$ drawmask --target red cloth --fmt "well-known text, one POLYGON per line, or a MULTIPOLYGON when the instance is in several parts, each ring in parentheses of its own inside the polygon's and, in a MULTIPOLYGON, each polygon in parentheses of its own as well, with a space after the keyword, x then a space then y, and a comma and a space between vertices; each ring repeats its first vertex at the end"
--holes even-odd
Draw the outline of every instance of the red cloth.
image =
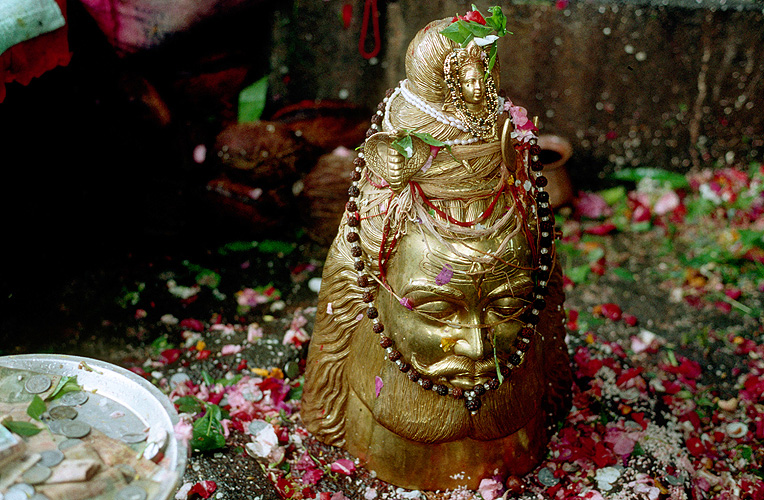
MULTIPOLYGON (((60 65, 65 66, 70 62, 71 56, 69 50, 67 24, 60 28, 17 44, 0 54, 0 103, 4 100, 6 93, 5 83, 18 82, 23 85, 29 84, 31 80, 60 65)), ((66 19, 66 0, 56 0, 65 19, 66 19)))

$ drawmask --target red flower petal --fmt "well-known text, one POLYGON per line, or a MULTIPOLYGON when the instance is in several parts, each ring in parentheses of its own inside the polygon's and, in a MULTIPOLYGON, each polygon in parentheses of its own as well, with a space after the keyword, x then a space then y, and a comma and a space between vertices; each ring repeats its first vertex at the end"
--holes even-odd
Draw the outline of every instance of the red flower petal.
POLYGON ((199 320, 191 318, 185 318, 180 323, 180 327, 188 330, 192 330, 198 332, 202 332, 204 329, 204 323, 199 320))
POLYGON ((613 321, 619 321, 622 316, 622 311, 620 307, 614 303, 607 303, 601 305, 601 312, 603 316, 613 321))
POLYGON ((703 455, 705 451, 705 447, 704 447, 700 438, 696 437, 692 437, 686 440, 687 447, 690 452, 694 457, 698 458, 703 455))
POLYGON ((462 18, 467 21, 473 21, 478 23, 482 25, 486 25, 486 21, 479 11, 470 11, 465 14, 466 15, 462 18))
POLYGON ((217 487, 216 483, 213 481, 202 481, 195 484, 189 491, 189 496, 192 494, 197 494, 204 499, 210 498, 211 495, 216 491, 217 487))
POLYGON ((585 229, 585 233, 589 234, 600 235, 606 235, 617 229, 615 225, 611 223, 603 223, 603 224, 591 227, 585 229))
POLYGON ((166 349, 160 353, 158 361, 165 364, 170 364, 175 362, 180 357, 181 353, 181 349, 166 349))

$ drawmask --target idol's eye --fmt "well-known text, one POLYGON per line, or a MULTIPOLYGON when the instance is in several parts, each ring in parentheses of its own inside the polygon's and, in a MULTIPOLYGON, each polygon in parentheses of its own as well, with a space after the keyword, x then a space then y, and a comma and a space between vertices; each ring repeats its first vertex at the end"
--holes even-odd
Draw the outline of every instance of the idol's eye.
POLYGON ((438 319, 442 319, 447 318, 457 313, 459 305, 449 301, 438 299, 426 301, 415 304, 416 310, 423 313, 438 319))
POLYGON ((486 308, 486 311, 502 318, 509 318, 520 314, 529 303, 528 298, 509 296, 501 297, 489 303, 486 308))

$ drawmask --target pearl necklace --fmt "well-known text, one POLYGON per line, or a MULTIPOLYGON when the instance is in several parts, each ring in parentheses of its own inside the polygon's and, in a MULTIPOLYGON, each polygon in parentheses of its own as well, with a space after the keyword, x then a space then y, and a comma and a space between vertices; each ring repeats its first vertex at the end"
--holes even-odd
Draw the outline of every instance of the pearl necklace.
MULTIPOLYGON (((390 106, 386 105, 402 93, 405 100, 441 123, 457 128, 463 132, 467 132, 466 128, 460 120, 453 118, 449 118, 429 104, 411 92, 406 86, 407 80, 400 82, 399 86, 395 88, 390 96, 383 99, 385 106, 384 113, 378 109, 377 114, 382 115, 385 129, 390 130, 394 128, 389 117, 389 112, 390 106)), ((442 141, 446 146, 461 145, 468 145, 479 141, 479 138, 472 137, 467 139, 455 139, 442 141)), ((372 125, 375 131, 377 129, 372 125)))
POLYGON ((468 132, 469 130, 462 121, 456 118, 450 118, 445 115, 422 99, 407 88, 408 80, 401 81, 400 90, 405 100, 441 123, 454 127, 463 132, 468 132))

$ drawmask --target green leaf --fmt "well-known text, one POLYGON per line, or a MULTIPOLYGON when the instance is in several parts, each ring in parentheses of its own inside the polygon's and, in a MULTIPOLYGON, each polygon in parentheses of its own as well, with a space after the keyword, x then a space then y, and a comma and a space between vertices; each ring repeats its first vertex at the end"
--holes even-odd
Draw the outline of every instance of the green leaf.
POLYGON ((586 255, 587 261, 591 263, 599 261, 603 257, 605 256, 605 250, 601 247, 598 246, 589 251, 586 255))
POLYGON ((627 192, 625 186, 617 186, 609 189, 603 190, 598 193, 608 205, 613 205, 622 200, 625 200, 627 196, 627 192))
POLYGON ((212 270, 204 269, 196 275, 195 280, 198 285, 202 286, 206 286, 210 288, 218 288, 222 279, 220 274, 212 270))
POLYGON ((39 433, 42 429, 33 424, 34 423, 19 421, 14 421, 6 421, 3 425, 9 430, 17 435, 26 437, 33 436, 39 433))
POLYGON ((174 345, 168 341, 168 334, 163 334, 157 338, 150 344, 150 348, 151 352, 155 355, 159 355, 163 350, 174 348, 174 345))
POLYGON ((570 280, 577 284, 581 284, 585 282, 590 272, 589 264, 584 265, 577 266, 568 270, 566 274, 570 280))
POLYGON ((611 270, 614 274, 619 278, 625 281, 629 281, 631 282, 635 281, 634 275, 626 269, 618 267, 611 270))
POLYGON ((203 382, 208 386, 212 386, 215 385, 215 380, 206 370, 202 370, 201 374, 203 382))
POLYGON ((33 399, 29 405, 26 411, 29 416, 34 419, 40 421, 40 416, 47 411, 47 407, 44 401, 36 394, 33 399))
POLYGON ((496 349, 494 349, 494 363, 498 381, 500 385, 501 384, 503 383, 504 377, 501 371, 496 349))
POLYGON ((459 23, 463 23, 466 25, 466 29, 475 37, 480 38, 484 38, 488 35, 493 33, 493 28, 479 23, 474 21, 467 22, 460 20, 459 23))
POLYGON ((632 232, 645 232, 650 230, 653 224, 649 221, 644 221, 642 222, 632 223, 630 227, 632 232))
POLYGON ((489 62, 487 70, 485 74, 485 78, 487 79, 489 75, 490 75, 495 64, 496 59, 497 55, 497 43, 495 42, 491 45, 489 62))
POLYGON ((200 400, 195 397, 191 396, 183 396, 173 401, 174 405, 176 405, 180 413, 184 413, 195 414, 200 413, 204 409, 204 405, 200 400))
POLYGON ((406 158, 410 158, 413 154, 413 141, 410 134, 406 133, 406 134, 392 142, 392 146, 402 155, 406 158))
POLYGON ((232 242, 226 244, 222 247, 217 250, 220 255, 228 255, 229 252, 242 252, 251 250, 257 246, 259 242, 245 241, 238 241, 232 242))
POLYGON ((633 449, 632 454, 632 456, 640 456, 645 455, 645 452, 639 442, 636 442, 633 449))
POLYGON ((445 143, 441 141, 436 139, 428 133, 411 132, 411 136, 412 135, 420 139, 427 144, 432 146, 439 147, 446 147, 445 143))
POLYGON ((67 376, 60 379, 58 384, 55 390, 46 399, 46 401, 51 401, 59 398, 68 392, 72 392, 81 391, 82 387, 77 383, 77 376, 67 376))
POLYGON ((764 232, 757 230, 738 229, 738 232, 740 236, 740 240, 746 248, 755 246, 764 249, 764 232))
POLYGON ((503 13, 500 6, 493 6, 488 9, 489 12, 491 12, 492 16, 486 19, 486 24, 491 27, 496 31, 497 36, 503 36, 507 34, 513 34, 506 30, 507 18, 503 13))
POLYGON ((450 153, 452 153, 451 146, 442 141, 436 139, 428 133, 412 132, 411 131, 411 135, 415 136, 427 144, 431 146, 437 147, 444 148, 450 153))
POLYGON ((220 408, 216 405, 206 405, 207 411, 204 416, 193 423, 191 446, 193 451, 201 452, 219 449, 225 447, 225 439, 221 422, 220 421, 220 408))
POLYGON ((268 84, 268 76, 265 76, 240 92, 239 99, 238 122, 255 122, 259 120, 265 108, 268 84))
POLYGON ((613 179, 622 181, 637 182, 645 178, 649 178, 668 186, 673 189, 685 188, 689 187, 689 183, 684 175, 660 169, 653 168, 641 167, 642 168, 625 169, 615 172, 609 176, 613 179))
POLYGON ((303 390, 303 385, 301 384, 291 388, 288 393, 286 399, 289 400, 300 400, 302 396, 303 390))
POLYGON ((447 26, 439 33, 449 39, 454 41, 463 47, 471 41, 474 36, 467 27, 465 21, 460 20, 447 26))
POLYGON ((265 240, 256 245, 260 252, 267 253, 280 254, 287 255, 291 253, 295 250, 296 245, 294 244, 280 241, 270 240, 265 240))

